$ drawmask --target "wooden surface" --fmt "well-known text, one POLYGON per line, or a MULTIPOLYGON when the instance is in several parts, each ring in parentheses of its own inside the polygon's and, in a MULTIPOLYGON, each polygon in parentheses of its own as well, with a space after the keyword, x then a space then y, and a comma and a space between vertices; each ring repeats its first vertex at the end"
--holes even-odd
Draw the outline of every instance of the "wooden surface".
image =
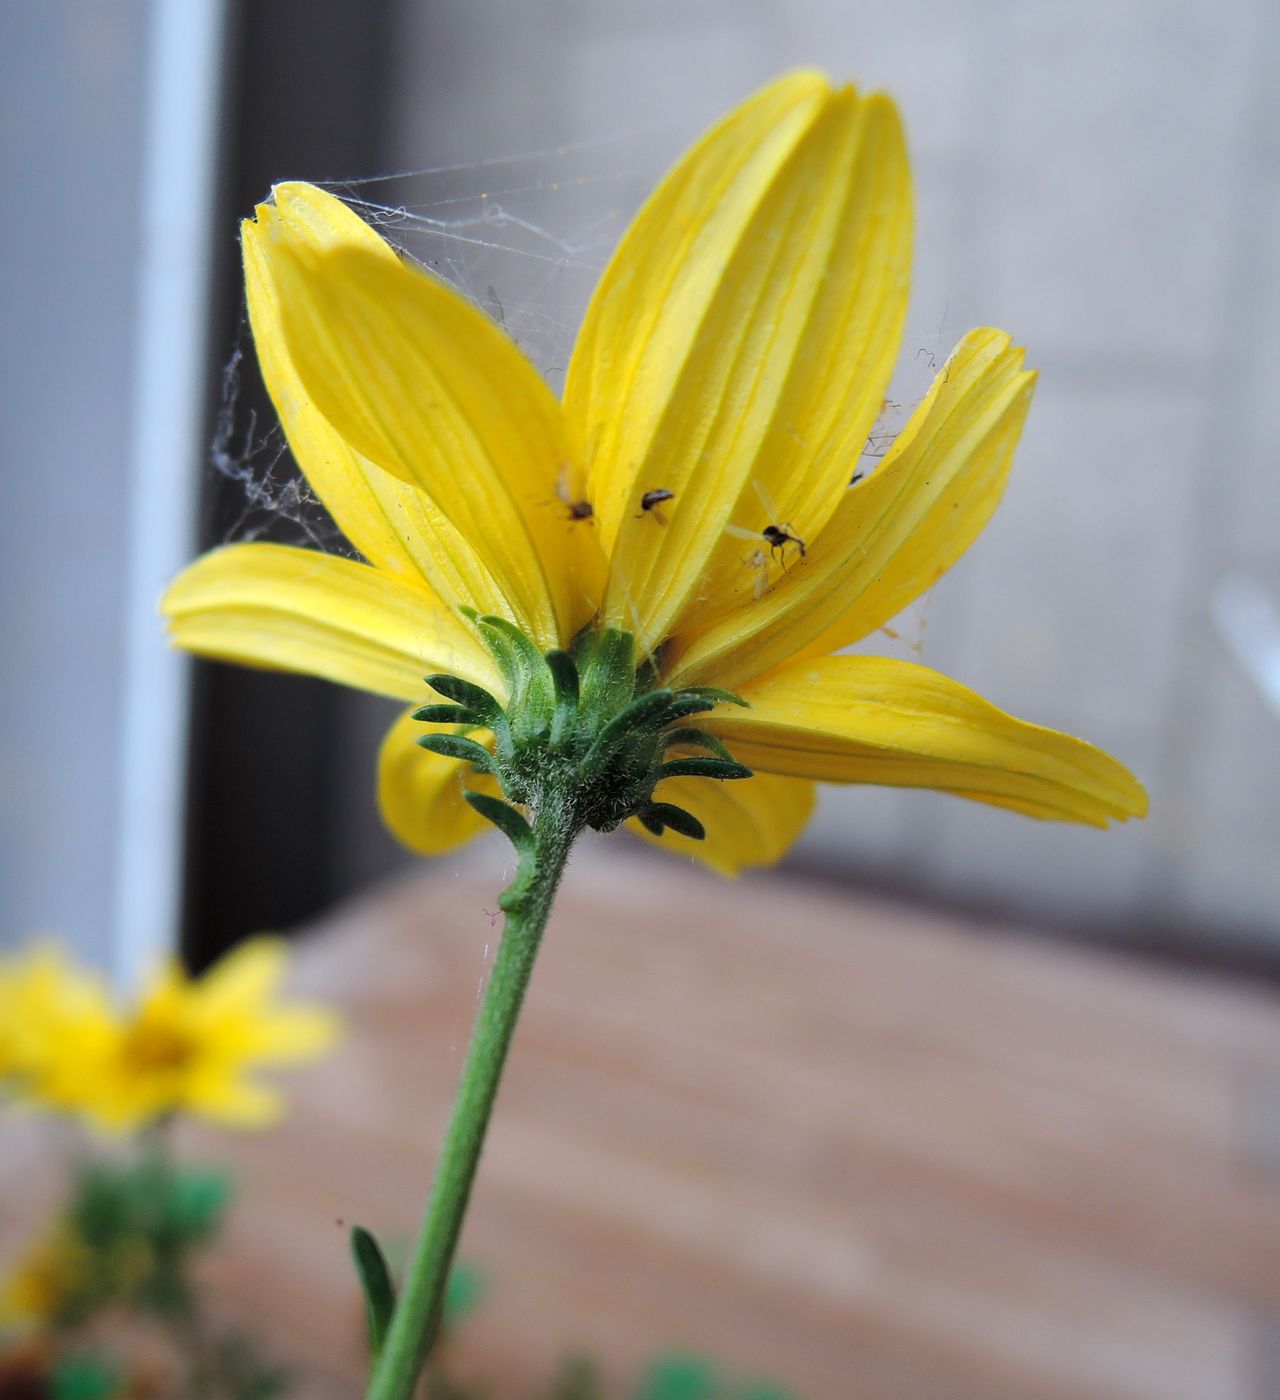
MULTIPOLYGON (((459 1369, 494 1378, 496 1397, 536 1396, 555 1359, 577 1348, 601 1354, 618 1383, 655 1351, 686 1346, 784 1383, 809 1400, 1119 1400, 1263 1400, 1280 1394, 1274 1324, 1280 1315, 1280 1002, 1264 994, 947 922, 943 917, 779 881, 724 883, 610 842, 574 862, 532 986, 462 1249, 490 1277, 490 1299, 457 1343, 459 1369)), ((346 910, 305 946, 296 984, 341 1004, 350 1019, 345 1048, 327 1065, 296 1075, 290 1120, 268 1136, 193 1135, 187 1146, 235 1163, 245 1186, 242 1210, 213 1276, 221 1310, 265 1329, 275 1350, 304 1366, 306 1398, 359 1394, 360 1320, 341 1221, 402 1235, 413 1225, 497 928, 490 924, 502 853, 487 843, 470 864, 447 863, 346 910)), ((7 1201, 16 1200, 19 1161, 11 1155, 7 1201)))

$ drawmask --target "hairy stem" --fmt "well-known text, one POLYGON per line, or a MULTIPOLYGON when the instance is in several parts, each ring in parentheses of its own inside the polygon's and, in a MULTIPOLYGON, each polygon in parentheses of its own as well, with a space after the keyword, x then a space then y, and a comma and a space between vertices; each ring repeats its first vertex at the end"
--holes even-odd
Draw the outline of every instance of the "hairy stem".
POLYGON ((508 909, 501 941, 462 1070, 460 1082, 426 1210, 383 1348, 371 1375, 366 1400, 410 1400, 439 1325, 446 1285, 496 1094, 540 942, 578 825, 572 809, 572 796, 549 793, 533 817, 536 863, 529 882, 508 909))

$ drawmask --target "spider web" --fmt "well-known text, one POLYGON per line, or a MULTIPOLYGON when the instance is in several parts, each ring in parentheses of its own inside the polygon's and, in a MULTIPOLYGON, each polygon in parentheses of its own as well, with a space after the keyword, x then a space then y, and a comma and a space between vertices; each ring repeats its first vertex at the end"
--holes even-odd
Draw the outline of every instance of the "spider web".
MULTIPOLYGON (((404 254, 454 287, 507 331, 559 398, 578 326, 592 291, 627 224, 678 145, 678 132, 655 126, 597 139, 478 161, 317 183, 337 196, 404 254)), ((240 487, 242 507, 223 539, 272 539, 350 556, 352 551, 296 467, 277 423, 262 428, 254 414, 239 407, 241 368, 249 347, 248 321, 242 318, 240 341, 224 369, 221 407, 210 458, 215 471, 240 487)), ((950 348, 944 341, 946 308, 936 332, 923 336, 908 334, 892 387, 852 474, 865 477, 875 470, 928 387, 950 348)), ((928 597, 915 604, 886 635, 892 651, 921 656, 928 597)), ((875 640, 884 651, 885 635, 875 640)))
MULTIPOLYGON (((317 183, 336 195, 407 256, 449 283, 506 330, 559 397, 576 333, 591 292, 628 221, 662 171, 664 158, 676 144, 676 133, 657 127, 482 161, 317 183)), ((220 405, 209 459, 216 473, 239 488, 240 510, 221 533, 224 541, 270 539, 348 555, 352 552, 299 472, 277 423, 264 424, 241 403, 242 370, 251 351, 247 318, 242 316, 239 340, 223 370, 220 405)))

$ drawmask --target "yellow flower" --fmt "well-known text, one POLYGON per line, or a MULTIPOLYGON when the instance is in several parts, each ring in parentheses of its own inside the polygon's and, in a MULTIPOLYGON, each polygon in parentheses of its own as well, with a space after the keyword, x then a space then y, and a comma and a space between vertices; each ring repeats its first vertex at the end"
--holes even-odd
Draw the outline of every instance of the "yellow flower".
MULTIPOLYGON (((1145 812, 1146 794, 1122 765, 1077 739, 1012 718, 957 683, 916 664, 837 652, 883 626, 956 562, 990 517, 1002 493, 1035 380, 1005 333, 984 327, 965 336, 875 472, 850 481, 889 384, 905 318, 911 239, 911 185, 899 119, 892 103, 801 71, 774 82, 717 123, 665 177, 626 232, 590 303, 559 402, 507 336, 451 288, 403 260, 338 200, 306 184, 281 184, 242 229, 250 318, 263 374, 300 467, 365 563, 262 543, 237 544, 203 556, 174 583, 163 603, 176 644, 211 657, 301 671, 421 705, 426 671, 449 673, 506 699, 512 686, 459 608, 508 620, 545 652, 611 627, 633 634, 646 685, 731 687, 750 707, 720 706, 699 721, 702 747, 722 742, 757 776, 731 785, 668 776, 656 794, 701 818, 706 844, 677 843, 724 872, 777 859, 797 836, 812 808, 815 780, 932 788, 1038 817, 1101 825, 1145 812)), ((380 755, 380 806, 396 835, 420 852, 441 851, 469 837, 483 821, 462 799, 465 766, 414 745, 425 730, 407 711, 392 727, 380 755)))
POLYGON ((261 1065, 300 1063, 326 1051, 337 1034, 337 1017, 320 1007, 280 1005, 275 998, 285 967, 286 949, 282 939, 258 938, 241 944, 199 978, 191 979, 176 961, 169 964, 147 987, 135 1011, 120 1022, 110 1043, 84 1072, 83 1107, 98 1124, 110 1130, 135 1130, 170 1112, 196 1115, 234 1126, 257 1127, 278 1118, 282 1103, 278 1093, 248 1076, 261 1065))
POLYGON ((278 1094, 247 1077, 259 1065, 298 1063, 322 1053, 333 1042, 338 1023, 331 1013, 319 1007, 280 1005, 275 998, 286 962, 286 947, 280 939, 260 938, 243 943, 198 979, 190 979, 175 961, 153 978, 134 1010, 122 1015, 113 1005, 101 980, 75 966, 54 945, 41 945, 0 969, 0 1084, 20 1102, 76 1113, 111 1131, 136 1130, 164 1115, 181 1111, 244 1127, 268 1123, 280 1112, 278 1094))

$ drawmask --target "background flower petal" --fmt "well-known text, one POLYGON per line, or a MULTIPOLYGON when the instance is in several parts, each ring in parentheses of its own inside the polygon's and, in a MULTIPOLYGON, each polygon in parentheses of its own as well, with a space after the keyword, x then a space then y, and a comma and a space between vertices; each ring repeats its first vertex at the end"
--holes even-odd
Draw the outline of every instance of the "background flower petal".
POLYGON ((787 666, 741 689, 752 708, 707 716, 702 726, 723 739, 739 761, 759 770, 830 781, 933 788, 1040 817, 1099 826, 1146 813, 1147 795, 1129 771, 1105 753, 1076 738, 1013 718, 961 685, 922 666, 879 657, 837 656, 787 666))
POLYGON ((634 818, 625 824, 634 834, 675 854, 688 856, 727 876, 734 876, 753 866, 771 866, 783 857, 808 823, 817 796, 814 782, 759 772, 750 779, 722 782, 705 778, 680 777, 663 780, 655 790, 655 799, 685 808, 703 824, 707 833, 705 841, 693 840, 668 830, 659 838, 648 831, 634 818))
POLYGON ((545 649, 566 643, 594 613, 605 569, 590 523, 571 521, 557 491, 571 464, 559 406, 536 370, 501 330, 444 283, 405 263, 349 246, 316 255, 293 242, 272 261, 289 352, 307 395, 354 450, 423 492, 463 540, 501 593, 489 604, 478 594, 470 600, 515 621, 545 649))
POLYGON ((162 603, 174 644, 207 657, 271 669, 296 671, 405 700, 423 695, 423 675, 446 670, 501 692, 502 684, 491 659, 462 618, 423 587, 398 580, 370 566, 308 550, 263 543, 231 545, 202 556, 172 583, 162 603))
POLYGON ((1022 369, 1023 352, 1001 331, 985 328, 970 332, 961 342, 878 468, 863 482, 845 488, 842 503, 802 560, 791 550, 786 570, 774 564, 769 588, 756 598, 749 570, 742 569, 738 605, 708 626, 703 616, 689 618, 665 650, 665 673, 680 685, 714 676, 717 684, 732 686, 800 655, 822 655, 851 644, 883 625, 939 579, 963 554, 989 520, 1002 496, 1034 387, 1035 374, 1022 369))
POLYGON ((637 631, 645 648, 660 640, 691 596, 719 595, 740 571, 741 542, 724 535, 726 522, 756 531, 785 519, 799 535, 816 534, 836 504, 889 382, 905 312, 912 219, 909 176, 898 116, 888 99, 832 90, 819 75, 800 72, 767 87, 712 129, 665 178, 626 233, 592 300, 569 372, 565 402, 585 445, 590 494, 611 559, 606 619, 637 631), (659 516, 639 509, 643 493, 661 488, 674 494, 659 516))
POLYGON ((403 844, 421 855, 436 855, 460 846, 489 825, 464 799, 463 790, 469 789, 501 797, 499 786, 491 775, 476 774, 465 763, 422 749, 416 741, 428 732, 451 732, 451 727, 414 722, 411 709, 394 721, 381 747, 378 763, 378 800, 384 823, 403 844))

